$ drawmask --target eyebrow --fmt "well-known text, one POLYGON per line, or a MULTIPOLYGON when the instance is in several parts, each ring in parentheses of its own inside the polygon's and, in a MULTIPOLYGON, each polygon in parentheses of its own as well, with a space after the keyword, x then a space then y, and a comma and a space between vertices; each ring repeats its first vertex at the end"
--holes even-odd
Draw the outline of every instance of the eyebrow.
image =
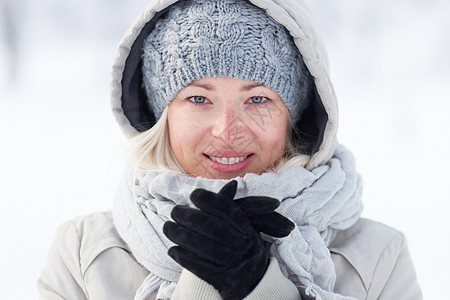
POLYGON ((248 91, 253 90, 251 89, 258 87, 263 86, 265 85, 258 83, 254 83, 256 84, 251 84, 243 87, 242 86, 241 91, 248 91))
MULTIPOLYGON (((193 86, 205 89, 206 90, 211 91, 215 90, 214 86, 209 84, 205 84, 191 83, 191 86, 193 86)), ((245 86, 241 88, 241 91, 249 91, 254 88, 262 86, 264 86, 263 84, 257 83, 253 83, 255 84, 250 84, 245 86)))
POLYGON ((209 91, 214 90, 215 90, 214 86, 209 84, 204 84, 194 83, 194 82, 189 85, 205 89, 209 91))

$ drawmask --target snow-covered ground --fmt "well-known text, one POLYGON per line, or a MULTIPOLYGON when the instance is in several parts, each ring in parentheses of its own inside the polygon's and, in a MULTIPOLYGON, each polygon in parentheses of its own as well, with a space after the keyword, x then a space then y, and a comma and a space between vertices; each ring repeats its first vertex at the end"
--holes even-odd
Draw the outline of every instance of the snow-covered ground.
MULTIPOLYGON (((109 110, 109 73, 116 45, 138 12, 147 4, 146 0, 121 1, 111 0, 58 1, 0 0, 0 138, 0 247, 0 280, 3 284, 2 299, 37 299, 35 283, 43 266, 57 226, 68 219, 95 211, 110 209, 122 157, 123 138, 109 110), (6 3, 16 21, 16 27, 5 27, 6 3), (5 28, 12 28, 13 36, 8 38, 5 28)), ((392 225, 406 234, 422 288, 426 299, 444 299, 449 278, 450 258, 447 252, 450 247, 450 200, 449 191, 450 117, 450 3, 446 0, 402 0, 392 1, 308 0, 326 41, 329 53, 332 76, 339 99, 341 118, 339 140, 354 152, 365 186, 364 199, 365 207, 364 216, 392 225)))

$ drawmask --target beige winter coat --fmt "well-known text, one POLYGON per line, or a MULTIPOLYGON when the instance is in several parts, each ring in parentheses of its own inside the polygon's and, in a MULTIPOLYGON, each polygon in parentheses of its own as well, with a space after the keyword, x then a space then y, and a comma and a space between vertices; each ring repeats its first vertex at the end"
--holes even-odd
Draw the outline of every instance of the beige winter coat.
MULTIPOLYGON (((49 254, 48 262, 38 282, 38 288, 42 299, 133 299, 136 291, 149 272, 137 262, 125 243, 120 238, 113 224, 111 213, 97 213, 86 217, 79 218, 64 224, 58 229, 54 243, 49 254)), ((381 299, 410 300, 422 299, 416 276, 404 236, 400 232, 379 223, 361 218, 353 227, 339 233, 331 245, 330 250, 337 274, 335 292, 360 299, 381 299)), ((295 287, 279 271, 276 261, 272 259, 269 270, 258 286, 246 299, 300 299, 295 287)), ((173 299, 221 299, 217 292, 209 285, 188 272, 183 271, 173 299)))

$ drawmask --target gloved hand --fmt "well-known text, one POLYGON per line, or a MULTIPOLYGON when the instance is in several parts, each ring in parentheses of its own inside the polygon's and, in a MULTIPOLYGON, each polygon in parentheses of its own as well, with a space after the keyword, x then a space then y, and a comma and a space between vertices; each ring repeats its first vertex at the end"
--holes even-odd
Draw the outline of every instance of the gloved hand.
POLYGON ((259 234, 261 232, 278 237, 286 236, 294 228, 294 224, 273 210, 280 204, 277 200, 269 197, 249 197, 233 200, 237 187, 237 181, 230 181, 218 194, 202 189, 195 189, 191 195, 191 200, 200 210, 193 208, 181 206, 174 207, 171 215, 175 222, 166 222, 163 228, 164 234, 172 241, 178 245, 169 249, 168 254, 182 266, 190 271, 216 288, 225 300, 241 299, 248 295, 256 286, 265 273, 269 259, 269 252, 259 234))

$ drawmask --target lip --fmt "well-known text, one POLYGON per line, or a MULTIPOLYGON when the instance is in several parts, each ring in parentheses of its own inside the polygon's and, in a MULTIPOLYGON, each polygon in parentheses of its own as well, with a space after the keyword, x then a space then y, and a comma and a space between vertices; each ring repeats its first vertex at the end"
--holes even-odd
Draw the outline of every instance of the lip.
POLYGON ((204 154, 211 157, 222 157, 226 158, 235 157, 241 157, 248 156, 254 153, 243 150, 215 150, 204 154))
POLYGON ((234 173, 239 172, 247 168, 253 159, 254 155, 251 153, 246 154, 242 153, 237 154, 239 153, 235 151, 220 151, 220 153, 216 151, 216 152, 208 154, 204 154, 204 158, 207 164, 213 169, 220 172, 225 173, 234 173), (228 165, 217 162, 211 159, 209 156, 229 158, 239 156, 239 157, 248 156, 244 160, 234 164, 228 165))

